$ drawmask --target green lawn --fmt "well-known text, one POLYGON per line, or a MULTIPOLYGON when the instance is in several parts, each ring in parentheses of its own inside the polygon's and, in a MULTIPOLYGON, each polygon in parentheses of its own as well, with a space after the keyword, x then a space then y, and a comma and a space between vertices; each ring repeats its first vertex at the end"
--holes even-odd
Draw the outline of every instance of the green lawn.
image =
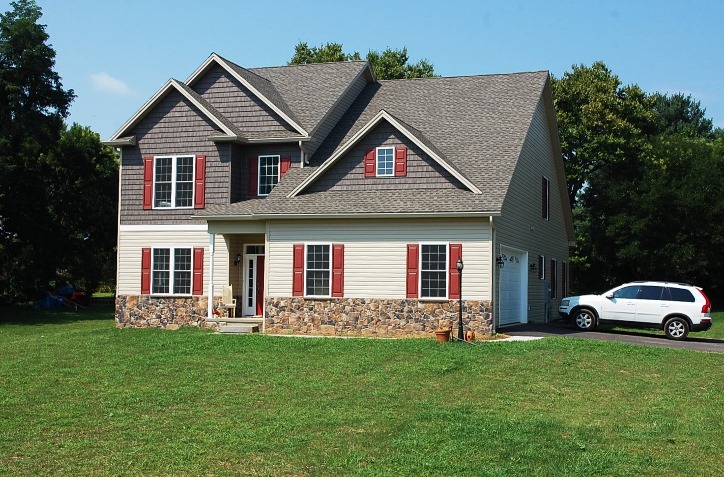
POLYGON ((110 311, 34 312, 0 308, 0 475, 377 476, 537 476, 722 475, 723 444, 721 414, 724 407, 724 355, 569 338, 549 338, 535 342, 462 344, 438 343, 433 340, 316 339, 220 335, 192 328, 176 331, 115 329, 110 311))

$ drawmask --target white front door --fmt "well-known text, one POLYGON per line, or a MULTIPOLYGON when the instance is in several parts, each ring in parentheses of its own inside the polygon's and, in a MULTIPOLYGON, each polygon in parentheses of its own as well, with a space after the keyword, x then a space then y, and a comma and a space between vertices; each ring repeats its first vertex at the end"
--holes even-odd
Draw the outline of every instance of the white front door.
POLYGON ((265 259, 263 247, 254 245, 246 247, 246 252, 244 256, 244 279, 243 302, 243 312, 244 316, 260 316, 263 314, 264 298, 264 263, 265 259))
POLYGON ((527 283, 527 252, 505 247, 501 247, 501 256, 504 266, 500 269, 499 282, 499 325, 504 325, 520 323, 527 323, 527 287, 523 286, 527 283))

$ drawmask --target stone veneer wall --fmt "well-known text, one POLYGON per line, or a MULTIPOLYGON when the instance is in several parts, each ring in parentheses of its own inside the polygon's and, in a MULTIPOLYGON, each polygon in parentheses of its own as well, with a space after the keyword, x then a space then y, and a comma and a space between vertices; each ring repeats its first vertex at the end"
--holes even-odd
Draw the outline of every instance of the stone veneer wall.
POLYGON ((147 328, 152 327, 173 330, 186 326, 191 326, 211 328, 218 328, 217 323, 206 323, 207 305, 207 296, 177 297, 154 297, 146 295, 121 295, 116 298, 115 307, 115 314, 116 326, 120 328, 130 327, 141 328, 147 328))
MULTIPOLYGON (((453 334, 457 331, 458 308, 459 300, 439 301, 424 301, 412 299, 364 299, 344 298, 322 299, 307 299, 299 297, 274 297, 265 300, 266 314, 266 333, 296 334, 348 335, 379 337, 430 337, 436 329, 453 327, 453 334)), ((465 330, 471 329, 477 334, 492 334, 492 307, 490 301, 464 300, 463 305, 463 322, 465 330)))

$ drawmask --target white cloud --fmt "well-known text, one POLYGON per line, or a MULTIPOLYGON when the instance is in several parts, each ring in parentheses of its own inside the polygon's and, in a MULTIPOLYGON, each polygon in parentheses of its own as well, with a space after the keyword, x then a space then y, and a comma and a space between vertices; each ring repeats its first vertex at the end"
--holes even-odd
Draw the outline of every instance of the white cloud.
POLYGON ((114 78, 106 73, 100 73, 92 74, 90 78, 93 88, 97 90, 122 95, 128 95, 132 94, 132 90, 121 80, 114 78))

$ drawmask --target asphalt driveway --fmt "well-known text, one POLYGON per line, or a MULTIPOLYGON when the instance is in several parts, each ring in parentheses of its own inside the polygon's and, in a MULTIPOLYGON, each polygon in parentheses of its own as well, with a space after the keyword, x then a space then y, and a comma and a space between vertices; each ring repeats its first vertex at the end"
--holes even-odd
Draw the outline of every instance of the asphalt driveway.
POLYGON ((578 338, 624 342, 639 345, 689 349, 698 351, 724 353, 724 340, 718 339, 697 338, 697 333, 692 333, 683 341, 670 340, 661 335, 657 335, 654 330, 628 331, 620 331, 602 327, 596 331, 580 331, 556 321, 548 324, 524 324, 501 328, 498 332, 513 336, 533 336, 537 337, 560 336, 566 336, 578 338))

